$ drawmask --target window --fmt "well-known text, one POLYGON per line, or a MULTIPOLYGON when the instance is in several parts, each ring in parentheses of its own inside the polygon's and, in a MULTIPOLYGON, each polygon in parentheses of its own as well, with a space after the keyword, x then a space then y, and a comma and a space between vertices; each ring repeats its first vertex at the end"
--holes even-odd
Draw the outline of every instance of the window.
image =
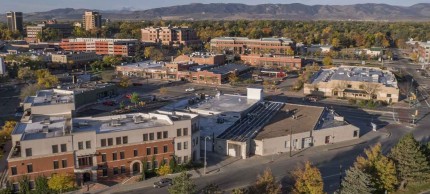
POLYGON ((148 141, 148 134, 143 134, 143 141, 148 141))
POLYGON ((146 149, 146 153, 147 155, 151 155, 151 148, 149 147, 147 148, 146 149))
POLYGON ((183 136, 188 136, 188 128, 183 128, 183 136))
POLYGON ((107 168, 103 168, 102 171, 102 176, 105 177, 108 175, 108 169, 107 168))
POLYGON ((113 174, 116 175, 118 174, 118 167, 113 167, 113 174))
POLYGON ((149 161, 147 161, 146 166, 147 171, 148 170, 152 169, 151 162, 149 161))
POLYGON ((152 148, 154 149, 154 154, 158 154, 158 147, 157 147, 152 148))
POLYGON ((164 164, 169 164, 169 162, 167 158, 164 158, 163 161, 164 164))
POLYGON ((67 145, 66 144, 62 144, 60 145, 61 149, 61 152, 67 152, 67 145))
POLYGON ((108 146, 112 146, 113 144, 113 138, 108 138, 108 146))
POLYGON ((120 154, 120 159, 125 159, 125 155, 124 151, 121 151, 120 154))
POLYGON ((113 153, 112 154, 113 160, 117 160, 117 153, 115 152, 113 153))
POLYGON ((106 139, 101 139, 101 147, 106 147, 106 139))
POLYGON ((58 145, 52 145, 52 153, 58 153, 58 145))
POLYGON ((177 129, 177 135, 178 137, 181 136, 181 129, 177 129))
POLYGON ((358 130, 355 130, 353 133, 353 137, 357 137, 358 135, 358 130))
POLYGON ((35 188, 35 182, 33 181, 29 181, 29 186, 30 190, 34 190, 35 188))
POLYGON ((16 175, 17 173, 17 168, 18 167, 15 166, 11 167, 11 171, 12 175, 16 175))
POLYGON ((123 174, 126 173, 126 169, 125 166, 121 166, 120 169, 121 167, 121 171, 119 171, 123 174))
POLYGON ((33 168, 32 164, 27 164, 27 171, 28 173, 32 173, 33 172, 33 168))
POLYGON ((181 142, 178 142, 177 145, 177 150, 181 150, 181 142))
POLYGON ((123 144, 127 144, 128 142, 128 137, 127 136, 123 136, 122 139, 123 140, 123 144))
POLYGON ((188 156, 184 156, 184 163, 187 163, 188 161, 188 156))
POLYGON ((177 157, 177 163, 180 164, 182 163, 182 158, 181 157, 177 157))
POLYGON ((168 131, 163 131, 163 138, 168 138, 168 131))
POLYGON ((162 132, 157 132, 157 139, 162 139, 162 132))
POLYGON ((91 149, 91 141, 86 141, 86 149, 91 149))
POLYGON ((87 157, 79 157, 78 160, 78 165, 81 166, 91 166, 93 165, 93 161, 91 156, 87 157))
POLYGON ((67 161, 68 160, 64 159, 62 161, 62 168, 66 168, 67 166, 67 161))
POLYGON ((352 88, 352 85, 351 84, 347 84, 347 88, 352 88))
POLYGON ((79 150, 83 150, 83 142, 78 142, 78 148, 79 150))
POLYGON ((149 138, 151 141, 154 140, 154 133, 150 133, 149 136, 149 138))
POLYGON ((121 139, 122 141, 121 137, 116 137, 116 145, 118 145, 122 144, 122 142, 121 139))
POLYGON ((102 162, 106 162, 107 161, 106 154, 107 153, 103 153, 102 156, 102 162))
POLYGON ((184 149, 188 149, 188 141, 184 141, 186 142, 183 142, 183 147, 184 149))
POLYGON ((27 158, 28 157, 32 156, 32 148, 26 148, 25 150, 27 158))
POLYGON ((391 97, 391 94, 387 94, 387 97, 391 97))
POLYGON ((18 193, 19 189, 19 183, 13 183, 13 191, 15 191, 15 193, 18 193))
POLYGON ((163 151, 164 153, 168 152, 168 146, 166 145, 163 146, 163 151))
POLYGON ((138 155, 138 150, 136 149, 134 149, 133 153, 134 157, 137 157, 138 155))
POLYGON ((154 164, 153 165, 154 169, 158 169, 158 161, 156 160, 154 160, 154 164))
POLYGON ((57 161, 53 161, 53 167, 54 169, 58 169, 59 167, 59 162, 57 161))

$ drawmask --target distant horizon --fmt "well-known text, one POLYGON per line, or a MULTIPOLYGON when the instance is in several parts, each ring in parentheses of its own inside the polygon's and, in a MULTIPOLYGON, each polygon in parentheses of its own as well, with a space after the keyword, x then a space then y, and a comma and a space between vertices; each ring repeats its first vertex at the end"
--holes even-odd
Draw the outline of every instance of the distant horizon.
MULTIPOLYGON (((189 0, 178 0, 173 2, 165 0, 147 0, 143 5, 140 0, 125 0, 121 1, 107 0, 93 0, 89 2, 86 0, 39 0, 44 2, 35 5, 34 0, 21 0, 17 1, 0 2, 0 13, 5 13, 9 11, 23 12, 26 13, 43 12, 58 9, 64 9, 69 8, 107 11, 132 10, 130 11, 141 10, 146 10, 150 9, 174 6, 194 4, 196 3, 189 0), (82 5, 86 5, 86 7, 82 7, 82 5)), ((262 2, 259 0, 239 0, 235 2, 231 2, 223 0, 200 0, 199 4, 221 3, 226 4, 230 3, 251 5, 268 4, 292 4, 297 3, 311 6, 320 5, 346 5, 367 4, 383 4, 408 7, 414 5, 422 3, 430 3, 430 2, 424 2, 417 0, 408 1, 392 0, 384 0, 386 1, 377 0, 373 1, 369 0, 364 1, 356 0, 349 1, 346 3, 342 0, 328 0, 323 4, 319 1, 315 0, 310 0, 305 3, 296 1, 268 0, 262 2)))

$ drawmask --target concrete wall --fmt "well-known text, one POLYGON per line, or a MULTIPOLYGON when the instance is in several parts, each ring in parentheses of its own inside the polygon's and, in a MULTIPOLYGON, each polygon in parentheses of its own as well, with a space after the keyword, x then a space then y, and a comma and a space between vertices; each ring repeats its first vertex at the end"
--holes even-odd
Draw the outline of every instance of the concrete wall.
POLYGON ((65 103, 63 104, 54 104, 42 105, 32 106, 31 108, 31 112, 32 114, 49 115, 68 114, 72 111, 75 110, 75 104, 73 103, 65 103))
POLYGON ((345 125, 347 126, 342 126, 312 131, 313 141, 314 146, 326 145, 325 140, 326 136, 330 136, 330 143, 336 143, 349 140, 358 139, 360 135, 359 130, 360 132, 359 128, 352 125, 345 125), (355 138, 354 135, 354 131, 357 131, 357 135, 355 138))
POLYGON ((41 156, 52 155, 52 145, 58 145, 58 150, 60 154, 61 152, 61 144, 66 144, 67 146, 67 152, 72 152, 73 148, 72 140, 72 136, 68 135, 68 136, 57 137, 51 138, 45 138, 34 140, 30 140, 22 141, 20 142, 21 146, 21 158, 28 158, 37 157, 41 156), (26 157, 26 153, 25 152, 26 148, 32 148, 32 157, 26 157))
POLYGON ((86 104, 97 102, 98 99, 116 94, 117 94, 117 86, 113 85, 111 85, 101 88, 97 88, 93 90, 85 91, 81 93, 77 92, 74 97, 75 99, 75 104, 77 108, 78 108, 86 104))

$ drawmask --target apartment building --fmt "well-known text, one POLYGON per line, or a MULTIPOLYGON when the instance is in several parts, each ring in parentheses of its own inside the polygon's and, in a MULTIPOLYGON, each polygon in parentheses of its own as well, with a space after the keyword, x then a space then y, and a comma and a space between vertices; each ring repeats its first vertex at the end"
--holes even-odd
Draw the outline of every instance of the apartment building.
POLYGON ((22 176, 28 176, 30 180, 30 186, 34 184, 35 177, 43 175, 49 177, 54 173, 67 173, 74 174, 79 185, 88 181, 107 180, 124 175, 128 176, 143 172, 142 164, 148 169, 157 169, 163 164, 168 164, 170 160, 175 159, 179 164, 200 160, 199 133, 199 124, 197 120, 198 116, 194 114, 175 112, 173 114, 139 113, 111 116, 97 117, 70 118, 63 116, 48 116, 44 115, 34 116, 27 122, 20 122, 12 132, 13 149, 8 157, 9 179, 17 190, 18 182, 22 176))
POLYGON ((47 23, 46 23, 42 23, 35 26, 28 26, 26 27, 27 35, 27 41, 41 41, 37 39, 37 35, 40 33, 44 34, 44 30, 49 29, 57 30, 61 36, 62 38, 69 37, 72 33, 73 29, 72 25, 68 24, 47 23))
POLYGON ((430 41, 426 41, 428 42, 419 42, 418 45, 419 45, 417 51, 418 49, 418 61, 421 63, 425 63, 429 64, 430 62, 430 41))
POLYGON ((0 58, 0 75, 2 75, 2 76, 6 74, 6 65, 4 60, 1 56, 0 58))
POLYGON ((210 41, 211 51, 217 53, 240 54, 285 54, 287 50, 291 49, 294 50, 294 43, 291 39, 285 38, 271 38, 251 39, 244 37, 219 37, 213 39, 210 41))
POLYGON ((7 25, 8 29, 12 31, 16 31, 23 32, 23 13, 21 12, 15 12, 11 11, 6 13, 7 21, 7 25))
POLYGON ((86 63, 94 61, 100 59, 100 56, 98 55, 94 52, 79 52, 75 53, 71 52, 72 53, 68 53, 52 54, 51 57, 51 61, 54 63, 66 64, 68 69, 71 69, 73 65, 77 65, 86 63))
POLYGON ((91 11, 85 11, 84 15, 83 16, 83 20, 82 25, 87 31, 89 30, 101 28, 102 24, 102 16, 99 12, 91 11))
POLYGON ((346 98, 366 100, 370 100, 371 99, 385 101, 389 103, 398 102, 399 98, 399 90, 396 79, 394 74, 389 71, 378 69, 380 68, 347 66, 343 66, 339 67, 334 67, 330 69, 325 69, 321 70, 312 76, 309 82, 304 84, 304 94, 320 95, 321 96, 346 98))
POLYGON ((94 38, 78 38, 74 39, 63 39, 60 43, 60 48, 66 51, 81 52, 94 52, 99 55, 113 55, 126 56, 124 57, 130 56, 134 56, 136 47, 138 43, 138 39, 116 39, 94 38))
POLYGON ((213 64, 222 65, 226 63, 226 59, 225 55, 221 54, 216 54, 204 52, 195 52, 188 55, 181 55, 175 58, 174 61, 177 62, 192 62, 196 63, 200 65, 209 64, 213 64))
POLYGON ((279 69, 298 70, 303 66, 304 61, 302 58, 298 58, 289 56, 275 55, 241 55, 241 60, 248 64, 252 66, 256 66, 273 69, 279 69))
POLYGON ((169 26, 167 27, 150 27, 141 29, 142 36, 141 41, 145 43, 151 43, 167 45, 176 46, 180 46, 182 45, 187 46, 198 45, 202 43, 198 38, 196 32, 192 29, 188 27, 179 27, 175 26, 173 27, 169 26))

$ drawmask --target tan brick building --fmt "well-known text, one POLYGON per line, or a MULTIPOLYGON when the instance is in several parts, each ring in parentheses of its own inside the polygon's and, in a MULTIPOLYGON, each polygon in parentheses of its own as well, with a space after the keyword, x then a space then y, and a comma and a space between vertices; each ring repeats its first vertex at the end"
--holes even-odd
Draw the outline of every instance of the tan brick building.
POLYGON ((90 30, 94 29, 101 28, 102 24, 102 18, 101 14, 98 13, 100 12, 89 11, 85 11, 84 15, 83 16, 83 26, 87 31, 90 30))
POLYGON ((178 46, 182 45, 187 46, 198 45, 202 43, 198 38, 196 32, 192 29, 188 27, 173 27, 167 26, 169 27, 150 27, 141 29, 142 36, 141 41, 145 43, 153 43, 167 45, 178 46))
POLYGON ((56 54, 52 54, 51 57, 51 61, 54 63, 66 64, 68 69, 72 69, 72 65, 81 64, 82 64, 94 61, 100 59, 100 56, 98 55, 94 52, 79 52, 77 53, 70 53, 56 54))
POLYGON ((67 115, 46 116, 40 115, 34 115, 26 122, 20 122, 12 132, 13 149, 8 157, 9 179, 16 189, 21 176, 30 176, 30 185, 34 185, 34 178, 41 175, 49 177, 54 173, 68 173, 76 177, 78 185, 88 181, 96 181, 100 179, 112 179, 118 176, 128 176, 143 172, 142 165, 146 165, 146 169, 157 169, 163 164, 168 164, 170 160, 174 159, 180 164, 200 160, 199 130, 198 115, 176 112, 174 114, 140 113, 101 117, 71 118, 67 115))
POLYGON ((335 97, 367 100, 371 99, 385 101, 390 103, 399 101, 399 90, 396 79, 393 73, 378 68, 366 67, 343 66, 339 67, 334 67, 330 69, 323 69, 318 72, 310 79, 309 83, 304 83, 304 94, 310 94, 331 97, 335 97))
POLYGON ((219 37, 211 40, 210 44, 212 52, 219 53, 223 53, 227 52, 233 54, 285 54, 288 49, 294 50, 294 43, 291 39, 285 38, 268 38, 254 39, 250 39, 243 37, 219 37))
POLYGON ((225 55, 220 54, 204 53, 196 52, 189 55, 181 55, 175 58, 174 61, 177 62, 192 62, 196 63, 200 65, 209 64, 214 64, 221 65, 225 64, 226 60, 225 55))
POLYGON ((303 62, 304 62, 302 58, 299 58, 287 56, 280 56, 254 55, 241 55, 241 60, 245 62, 247 64, 249 64, 253 66, 258 66, 273 69, 282 69, 286 68, 290 70, 299 70, 303 66, 303 62))

